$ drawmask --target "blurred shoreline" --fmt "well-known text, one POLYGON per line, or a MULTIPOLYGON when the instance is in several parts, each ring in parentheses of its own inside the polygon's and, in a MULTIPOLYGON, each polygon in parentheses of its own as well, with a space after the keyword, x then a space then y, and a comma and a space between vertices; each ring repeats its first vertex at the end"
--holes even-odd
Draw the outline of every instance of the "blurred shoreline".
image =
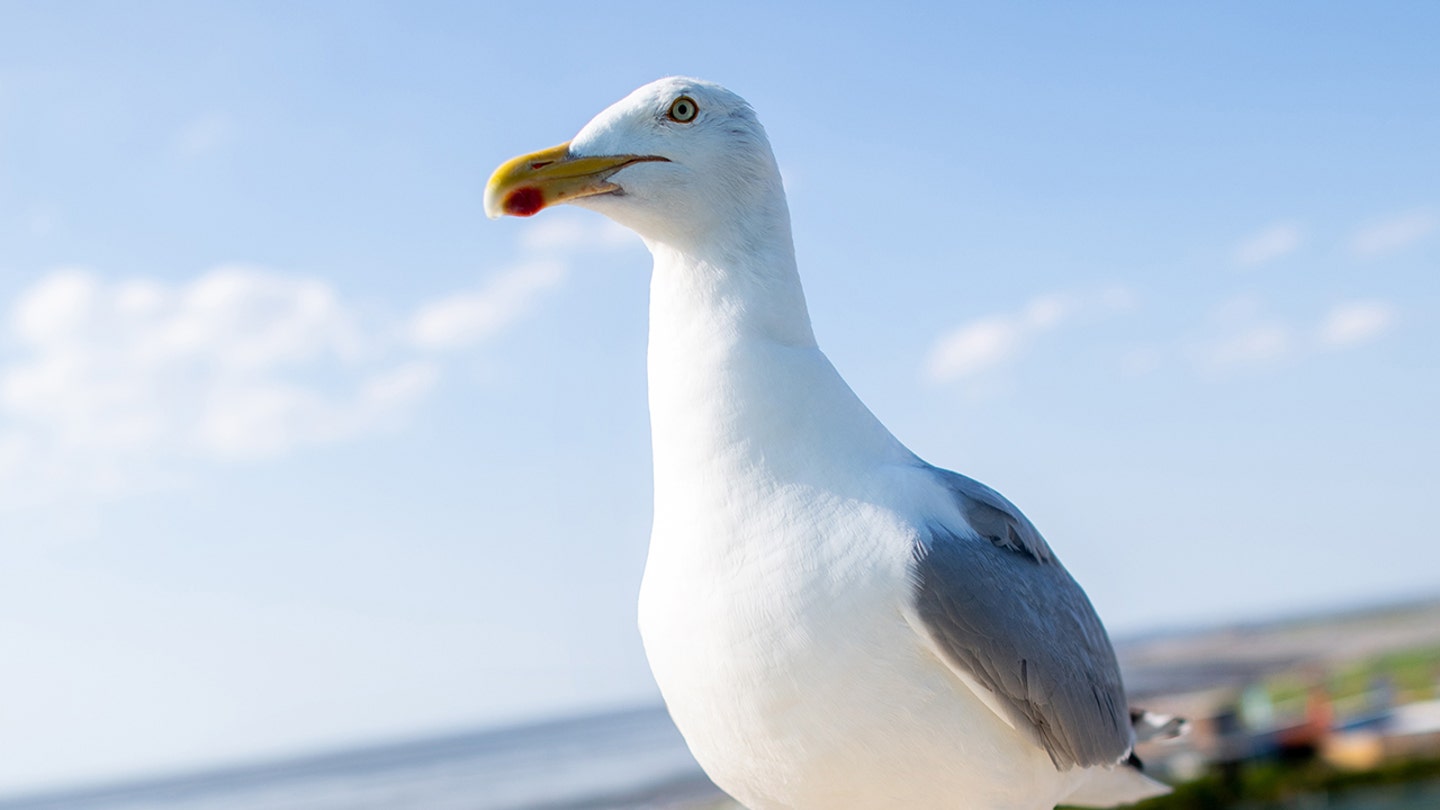
MULTIPOLYGON (((1187 783, 1240 762, 1277 763, 1301 750, 1336 767, 1375 770, 1404 757, 1440 757, 1440 729, 1415 728, 1417 710, 1440 701, 1440 600, 1416 600, 1396 604, 1120 639, 1116 645, 1134 705, 1190 716, 1197 730, 1178 745, 1141 749, 1141 757, 1161 779, 1187 783), (1325 713, 1313 717, 1319 687, 1326 689, 1325 713)), ((702 774, 662 706, 652 706, 286 758, 162 777, 0 797, 0 810, 361 810, 402 807, 412 810, 603 810, 625 808, 684 810, 737 807, 702 774)))

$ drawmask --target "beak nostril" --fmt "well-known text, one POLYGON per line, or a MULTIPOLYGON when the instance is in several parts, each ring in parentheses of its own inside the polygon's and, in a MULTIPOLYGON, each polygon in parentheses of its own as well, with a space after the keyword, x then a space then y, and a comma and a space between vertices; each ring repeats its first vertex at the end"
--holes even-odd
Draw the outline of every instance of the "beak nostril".
POLYGON ((530 165, 531 170, 538 170, 546 166, 550 165, 555 162, 552 160, 542 161, 532 162, 530 165))

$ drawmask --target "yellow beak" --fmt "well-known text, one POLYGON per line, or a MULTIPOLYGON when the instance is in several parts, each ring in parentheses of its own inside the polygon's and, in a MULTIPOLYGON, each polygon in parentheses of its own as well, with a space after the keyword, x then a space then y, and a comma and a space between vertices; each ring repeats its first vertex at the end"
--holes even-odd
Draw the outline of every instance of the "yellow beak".
POLYGON ((484 197, 484 209, 489 218, 496 219, 503 215, 530 216, 546 207, 578 198, 608 193, 619 189, 607 179, 624 167, 638 162, 667 160, 661 157, 629 155, 594 157, 576 157, 569 154, 569 142, 555 147, 511 159, 495 170, 487 184, 484 197))

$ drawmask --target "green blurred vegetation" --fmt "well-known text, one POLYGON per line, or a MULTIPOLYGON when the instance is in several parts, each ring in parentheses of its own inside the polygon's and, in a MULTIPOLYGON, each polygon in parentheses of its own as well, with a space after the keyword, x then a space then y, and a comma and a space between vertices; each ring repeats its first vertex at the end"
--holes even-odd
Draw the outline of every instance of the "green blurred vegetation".
POLYGON ((1374 787, 1432 782, 1440 784, 1440 758, 1396 762, 1363 772, 1342 771, 1317 762, 1295 765, 1272 762, 1250 763, 1228 774, 1217 771, 1203 778, 1177 786, 1172 794, 1135 805, 1136 810, 1263 810, 1293 806, 1296 799, 1306 796, 1342 796, 1348 793, 1374 787))
POLYGON ((1377 679, 1387 678, 1393 686, 1398 702, 1408 702, 1440 698, 1440 646, 1410 649, 1376 656, 1341 665, 1320 676, 1304 668, 1281 673, 1265 681, 1263 687, 1281 716, 1302 714, 1309 689, 1318 683, 1324 686, 1333 700, 1342 707, 1363 699, 1377 679))
POLYGON ((1437 675, 1440 675, 1440 646, 1395 652, 1366 660, 1338 670, 1330 677, 1331 692, 1338 698, 1362 694, 1377 677, 1385 676, 1391 678, 1400 698, 1407 701, 1431 699, 1435 696, 1437 675))

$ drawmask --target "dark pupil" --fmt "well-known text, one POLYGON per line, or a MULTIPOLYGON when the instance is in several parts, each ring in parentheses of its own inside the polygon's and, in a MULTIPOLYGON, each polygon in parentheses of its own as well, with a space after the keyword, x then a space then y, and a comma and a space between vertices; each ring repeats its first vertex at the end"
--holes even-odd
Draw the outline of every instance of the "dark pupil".
POLYGON ((677 107, 677 115, 681 117, 688 117, 690 112, 689 104, 682 102, 677 107))

